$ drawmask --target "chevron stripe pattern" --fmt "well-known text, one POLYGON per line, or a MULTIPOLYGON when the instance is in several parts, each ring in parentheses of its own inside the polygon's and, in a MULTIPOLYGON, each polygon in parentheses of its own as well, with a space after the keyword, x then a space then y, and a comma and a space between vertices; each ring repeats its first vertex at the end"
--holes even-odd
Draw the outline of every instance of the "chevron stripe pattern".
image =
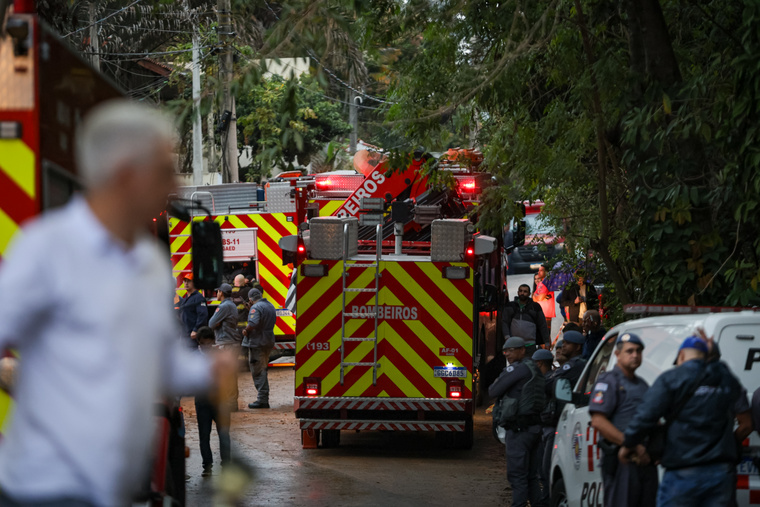
MULTIPOLYGON (((306 377, 321 378, 321 396, 334 397, 447 399, 447 380, 436 376, 433 368, 449 366, 460 369, 464 376, 463 400, 472 399, 473 325, 473 270, 467 279, 453 280, 443 278, 442 271, 446 266, 468 266, 464 263, 442 263, 411 259, 402 261, 380 261, 380 316, 378 328, 378 357, 377 384, 373 385, 372 366, 346 366, 344 384, 340 384, 342 287, 342 261, 307 260, 304 264, 324 264, 329 268, 325 277, 306 277, 300 269, 297 281, 296 396, 304 395, 303 382, 306 377)), ((372 338, 374 334, 374 319, 369 316, 374 310, 374 292, 356 292, 346 293, 346 310, 357 317, 347 319, 345 336, 357 338, 372 338)), ((374 342, 370 341, 349 341, 345 343, 345 362, 360 363, 374 361, 374 342)), ((347 287, 351 289, 372 289, 375 283, 375 267, 354 267, 347 270, 347 287)), ((368 262, 348 261, 354 265, 360 266, 368 262)))
MULTIPOLYGON (((295 317, 285 309, 285 302, 292 272, 292 265, 282 265, 282 251, 278 244, 280 237, 296 234, 295 213, 254 213, 239 215, 233 214, 194 218, 194 220, 213 220, 219 224, 222 230, 233 229, 257 229, 258 270, 259 280, 264 290, 264 296, 278 309, 275 330, 275 335, 295 335, 295 317)), ((191 224, 169 216, 170 247, 172 266, 172 273, 176 281, 177 293, 180 297, 184 296, 183 281, 184 275, 192 272, 191 224)))
MULTIPOLYGON (((12 239, 20 230, 21 224, 26 220, 36 215, 40 211, 39 185, 36 154, 39 148, 38 132, 34 111, 21 111, 13 112, 3 111, 3 121, 19 121, 22 125, 22 139, 0 139, 0 262, 12 239)), ((0 438, 10 422, 14 404, 11 395, 4 390, 0 390, 0 438)), ((0 358, 4 351, 0 351, 0 358)))

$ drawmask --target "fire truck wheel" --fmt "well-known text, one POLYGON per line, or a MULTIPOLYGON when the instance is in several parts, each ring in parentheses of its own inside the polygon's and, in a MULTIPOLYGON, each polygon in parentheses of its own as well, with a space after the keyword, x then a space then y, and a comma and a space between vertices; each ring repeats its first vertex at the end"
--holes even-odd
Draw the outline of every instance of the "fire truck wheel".
POLYGON ((334 448, 339 446, 340 442, 340 430, 322 430, 321 440, 322 444, 322 448, 334 448))
POLYGON ((469 416, 465 423, 465 431, 453 433, 453 437, 452 448, 457 449, 468 450, 472 448, 474 441, 474 433, 472 416, 469 416))

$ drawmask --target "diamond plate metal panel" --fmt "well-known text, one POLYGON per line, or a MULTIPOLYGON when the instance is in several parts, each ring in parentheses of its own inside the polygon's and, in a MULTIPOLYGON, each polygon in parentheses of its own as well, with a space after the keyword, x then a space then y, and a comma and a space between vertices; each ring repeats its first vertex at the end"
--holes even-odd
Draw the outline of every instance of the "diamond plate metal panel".
POLYGON ((358 220, 355 218, 320 217, 310 220, 310 241, 311 257, 315 259, 330 260, 343 259, 343 229, 345 224, 348 224, 348 257, 356 255, 358 250, 358 220))
POLYGON ((431 225, 431 260, 434 262, 452 262, 461 261, 464 257, 464 251, 469 239, 469 234, 466 228, 470 222, 466 219, 442 219, 438 220, 434 220, 431 225))

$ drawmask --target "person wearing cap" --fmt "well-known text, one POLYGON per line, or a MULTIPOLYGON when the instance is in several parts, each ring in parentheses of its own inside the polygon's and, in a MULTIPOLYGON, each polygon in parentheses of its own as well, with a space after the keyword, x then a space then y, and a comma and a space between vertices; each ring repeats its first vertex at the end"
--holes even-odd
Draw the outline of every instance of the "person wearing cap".
POLYGON ((208 312, 205 297, 195 289, 192 272, 184 275, 184 286, 187 291, 185 297, 180 300, 179 307, 181 318, 183 325, 186 344, 191 349, 196 350, 198 345, 196 339, 198 329, 206 324, 208 320, 208 312))
POLYGON ((734 409, 742 386, 723 362, 717 361, 706 362, 708 343, 696 335, 684 339, 679 349, 676 367, 662 373, 647 392, 625 431, 623 443, 618 455, 621 462, 626 463, 639 454, 637 450, 663 417, 668 421, 664 450, 660 463, 666 469, 657 495, 657 506, 682 505, 683 499, 697 499, 688 505, 729 505, 736 485, 734 471, 738 456, 734 433, 734 409))
POLYGON ((269 358, 275 342, 274 328, 276 321, 276 311, 274 307, 262 294, 259 289, 254 288, 249 291, 248 297, 251 303, 248 320, 248 325, 244 331, 243 346, 248 347, 250 369, 254 384, 257 390, 257 401, 248 404, 249 409, 260 409, 269 408, 269 386, 267 373, 269 358))
POLYGON ((528 355, 532 354, 536 349, 550 342, 546 320, 541 306, 530 298, 531 293, 529 285, 523 284, 518 287, 518 295, 515 300, 506 304, 502 316, 502 328, 506 338, 513 336, 519 337, 525 340, 528 355))
MULTIPOLYGON (((543 484, 548 486, 550 477, 551 450, 552 450, 555 432, 555 428, 552 422, 552 414, 554 409, 551 405, 556 402, 552 401, 553 394, 545 390, 547 405, 540 415, 542 429, 540 471, 543 484)), ((545 349, 538 349, 533 354, 531 358, 544 376, 546 385, 553 372, 553 366, 554 358, 551 352, 545 349)))
MULTIPOLYGON (((571 330, 563 333, 561 353, 565 360, 561 367, 554 371, 547 383, 547 389, 553 396, 555 380, 559 378, 567 378, 574 387, 580 377, 586 362, 582 357, 582 349, 585 342, 585 337, 578 331, 571 330)), ((561 408, 557 409, 561 412, 561 408)))
MULTIPOLYGON (((216 291, 216 295, 220 303, 209 321, 209 327, 214 331, 216 348, 230 351, 235 357, 239 357, 242 347, 242 333, 238 326, 238 310, 232 299, 232 286, 224 282, 216 291)), ((231 392, 225 393, 224 400, 231 411, 238 411, 238 395, 237 372, 232 372, 229 384, 231 392)))
MULTIPOLYGON (((543 485, 540 471, 541 449, 541 435, 540 414, 526 416, 513 427, 507 428, 505 441, 506 449, 507 476, 512 488, 512 506, 523 507, 529 503, 534 507, 548 507, 548 485, 543 485)), ((503 396, 519 400, 522 396, 524 387, 536 375, 542 374, 526 355, 525 341, 521 338, 512 336, 503 345, 503 352, 509 364, 489 388, 488 393, 491 398, 499 398, 503 396)))
POLYGON ((634 372, 641 366, 644 347, 643 341, 635 333, 623 333, 616 339, 615 350, 616 364, 611 371, 600 374, 592 391, 589 406, 592 426, 600 433, 603 439, 599 446, 604 454, 602 460, 602 474, 604 489, 604 503, 605 507, 650 506, 655 505, 658 482, 657 468, 651 461, 643 445, 637 447, 637 463, 618 463, 618 451, 623 442, 623 433, 650 386, 634 372))
POLYGON ((583 315, 582 326, 585 336, 585 341, 582 352, 582 358, 588 360, 606 333, 606 329, 602 326, 600 313, 596 310, 589 310, 583 315))

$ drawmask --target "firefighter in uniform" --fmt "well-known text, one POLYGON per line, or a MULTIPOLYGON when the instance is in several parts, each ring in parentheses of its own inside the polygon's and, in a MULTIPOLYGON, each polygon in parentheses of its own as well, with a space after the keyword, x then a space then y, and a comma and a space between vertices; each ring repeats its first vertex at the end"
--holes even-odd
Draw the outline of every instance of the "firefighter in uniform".
POLYGON ((248 325, 243 332, 244 336, 243 345, 249 347, 249 363, 254 384, 257 390, 257 401, 247 405, 251 409, 265 409, 270 408, 269 401, 269 386, 267 372, 270 353, 275 343, 274 327, 276 322, 276 311, 273 305, 264 298, 260 290, 254 288, 249 291, 249 299, 252 304, 249 314, 248 325))
POLYGON ((638 336, 632 333, 625 333, 618 336, 615 353, 617 363, 612 370, 600 375, 591 393, 589 409, 592 418, 591 425, 600 432, 603 438, 599 445, 604 454, 602 460, 602 473, 604 488, 604 507, 643 507, 655 505, 658 485, 658 475, 656 466, 651 462, 643 446, 639 449, 640 455, 636 463, 619 463, 618 458, 618 451, 623 442, 625 430, 636 411, 649 387, 647 383, 634 373, 641 364, 644 344, 638 336))
MULTIPOLYGON (((517 507, 525 507, 530 500, 531 507, 548 507, 547 497, 548 487, 542 487, 540 471, 541 447, 541 428, 539 414, 524 416, 506 430, 506 454, 507 476, 512 488, 512 506, 517 507)), ((511 337, 504 343, 503 350, 509 365, 499 377, 489 388, 489 396, 493 398, 504 396, 519 400, 524 396, 523 389, 533 375, 531 368, 526 364, 530 359, 525 357, 526 353, 525 341, 518 337, 511 337)), ((524 394, 528 396, 534 396, 530 393, 524 394)), ((543 384, 539 387, 543 390, 543 384)))

